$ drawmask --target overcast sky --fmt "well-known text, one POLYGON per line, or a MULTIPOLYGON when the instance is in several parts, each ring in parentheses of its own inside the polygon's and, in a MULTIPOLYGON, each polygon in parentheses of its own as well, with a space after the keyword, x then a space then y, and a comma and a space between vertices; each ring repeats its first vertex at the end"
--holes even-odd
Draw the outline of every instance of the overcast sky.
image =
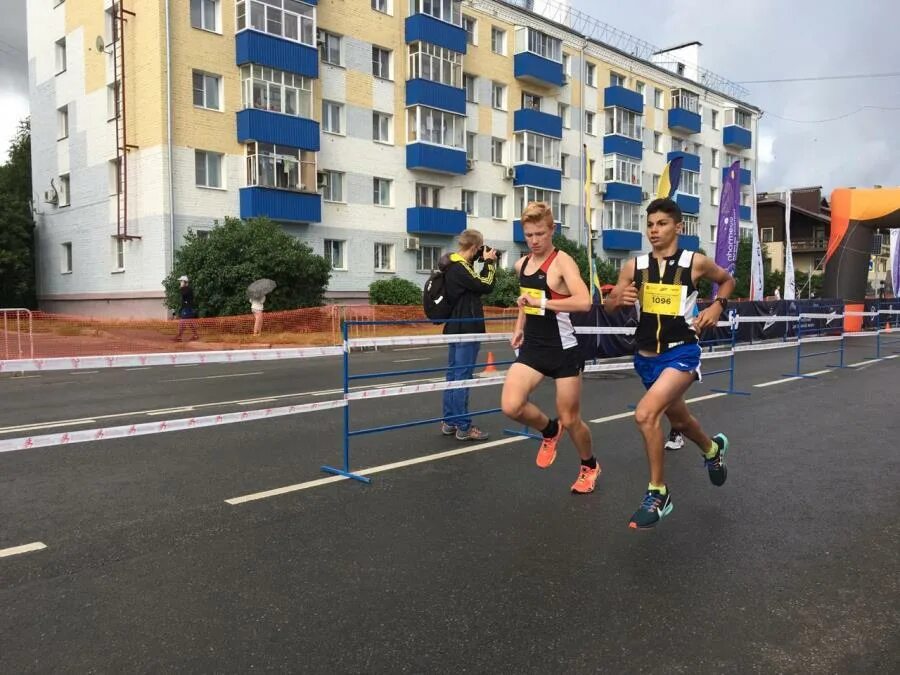
MULTIPOLYGON (((696 40, 702 42, 700 65, 734 81, 900 72, 900 3, 889 0, 750 0, 717 3, 710 0, 634 0, 616 3, 605 0, 571 0, 571 6, 660 47, 696 40)), ((765 110, 757 142, 760 162, 758 184, 760 190, 821 184, 828 190, 837 186, 900 185, 900 77, 746 85, 751 92, 748 101, 765 110), (866 109, 851 115, 862 106, 895 107, 891 110, 866 109), (829 123, 816 121, 848 115, 829 123)), ((4 19, 0 24, 0 157, 4 157, 17 120, 28 114, 25 26, 25 0, 3 0, 4 19)))

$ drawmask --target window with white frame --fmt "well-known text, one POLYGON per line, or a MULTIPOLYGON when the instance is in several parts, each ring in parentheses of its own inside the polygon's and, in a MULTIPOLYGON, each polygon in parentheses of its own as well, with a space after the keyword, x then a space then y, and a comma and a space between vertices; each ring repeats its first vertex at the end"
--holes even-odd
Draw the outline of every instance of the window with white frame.
POLYGON ((596 160, 590 159, 588 162, 588 168, 589 174, 591 178, 591 183, 597 184, 598 180, 598 175, 596 171, 596 160))
MULTIPOLYGON (((694 144, 693 142, 693 154, 699 156, 697 157, 701 157, 702 147, 700 143, 695 142, 694 144)), ((701 161, 702 163, 702 158, 701 161)))
POLYGON ((337 270, 346 270, 347 266, 345 252, 346 242, 341 240, 324 239, 324 257, 331 265, 332 269, 337 270))
POLYGON ((671 93, 672 108, 683 109, 695 113, 699 113, 699 97, 696 93, 682 89, 674 89, 671 93))
POLYGON ((421 246, 417 253, 417 271, 422 272, 431 272, 438 269, 442 251, 440 246, 421 246))
POLYGON ((461 209, 470 217, 475 217, 477 214, 477 194, 475 191, 467 190, 461 190, 461 209))
POLYGON ((645 105, 646 103, 646 84, 642 82, 638 81, 635 84, 635 91, 640 95, 642 100, 645 105))
POLYGON ((373 177, 373 204, 386 207, 392 205, 392 180, 387 178, 373 177))
POLYGON ((774 241, 774 228, 770 227, 765 227, 760 229, 760 241, 763 243, 770 243, 774 241))
POLYGON ((681 181, 678 188, 678 191, 684 194, 692 196, 699 196, 700 174, 692 171, 682 170, 681 181))
POLYGON ((711 151, 711 162, 713 168, 720 168, 720 150, 713 148, 711 151))
POLYGON ((393 116, 389 114, 380 112, 373 112, 373 139, 375 142, 389 144, 393 143, 393 136, 392 132, 393 126, 393 116))
POLYGON ((491 47, 493 52, 497 54, 504 55, 506 54, 506 31, 495 26, 492 26, 491 31, 491 47))
POLYGON ((726 152, 726 167, 731 167, 735 162, 739 162, 740 158, 735 154, 726 152))
POLYGON ((563 72, 565 76, 571 76, 571 55, 563 52, 562 57, 563 72))
POLYGON ((751 166, 751 159, 748 157, 742 157, 741 160, 741 164, 742 168, 746 170, 750 170, 751 166))
POLYGON ((223 154, 201 150, 195 150, 195 185, 199 187, 222 188, 222 172, 223 154))
POLYGON ((104 14, 105 26, 105 41, 108 46, 118 41, 120 26, 119 14, 120 2, 114 2, 106 9, 104 14))
POLYGON ((468 102, 477 103, 477 79, 474 75, 463 73, 463 84, 466 94, 466 101, 468 102))
POLYGON ((559 139, 528 132, 518 132, 516 136, 516 162, 536 164, 556 169, 560 169, 560 143, 559 139))
POLYGON ((682 230, 682 234, 689 236, 695 236, 699 237, 699 220, 698 216, 694 215, 682 214, 682 221, 683 225, 682 230))
POLYGON ((121 272, 125 270, 125 253, 124 248, 125 240, 118 237, 114 239, 114 262, 113 260, 114 267, 114 271, 121 272))
POLYGON ((558 38, 553 37, 530 27, 517 30, 517 52, 527 51, 547 59, 560 63, 562 59, 562 41, 558 38))
POLYGON ((606 135, 616 134, 640 141, 642 136, 642 116, 632 111, 618 107, 606 108, 606 135))
POLYGON ((322 101, 322 131, 327 133, 338 134, 344 134, 343 114, 344 104, 326 100, 322 101))
POLYGON ((416 207, 435 208, 440 208, 440 200, 441 186, 422 183, 416 183, 415 187, 416 193, 416 207))
POLYGON ((321 60, 325 63, 337 66, 341 66, 343 62, 342 59, 342 37, 338 35, 319 29, 319 49, 321 60))
POLYGON ((313 118, 312 107, 313 103, 312 80, 303 76, 258 65, 246 65, 241 67, 242 89, 242 104, 245 109, 251 108, 300 117, 313 118))
POLYGON ((607 258, 607 262, 613 269, 617 271, 621 271, 621 268, 624 261, 623 257, 611 256, 607 258))
POLYGON ((70 206, 70 175, 67 173, 59 176, 58 181, 59 186, 57 190, 58 198, 58 207, 70 206))
POLYGON ((121 187, 121 159, 119 158, 108 161, 108 187, 109 195, 112 196, 119 194, 121 187))
POLYGON ((664 109, 664 91, 658 88, 654 88, 654 104, 655 108, 660 110, 664 109))
POLYGON ((55 57, 56 75, 66 71, 67 67, 66 38, 62 38, 55 42, 55 57))
POLYGON ((569 227, 569 213, 570 205, 563 203, 559 204, 559 211, 557 215, 557 219, 560 224, 564 227, 569 227))
POLYGON ((372 9, 378 12, 386 14, 390 14, 392 9, 390 0, 371 0, 371 5, 372 9))
POLYGON ((286 146, 259 142, 247 143, 246 153, 247 165, 247 185, 297 191, 316 192, 316 153, 286 146))
POLYGON ((603 225, 604 229, 639 231, 641 230, 641 205, 637 204, 615 201, 605 201, 603 204, 603 225))
POLYGON ((69 124, 68 105, 60 107, 57 111, 57 140, 61 140, 67 138, 69 134, 69 124))
POLYGON ((407 109, 407 143, 422 142, 459 149, 465 149, 465 117, 447 112, 422 106, 415 106, 407 109))
POLYGON ((477 159, 476 154, 476 133, 466 132, 466 156, 468 160, 473 160, 477 159))
POLYGON ((589 111, 585 111, 585 133, 592 135, 597 135, 597 132, 595 123, 596 113, 589 111))
POLYGON ((516 208, 516 213, 515 217, 519 218, 528 204, 534 202, 545 202, 549 205, 554 216, 554 221, 559 221, 560 205, 560 192, 527 186, 515 188, 516 208))
POLYGON ((672 137, 671 142, 671 150, 674 152, 688 152, 689 150, 687 142, 683 139, 676 137, 672 137))
POLYGON ((750 206, 750 194, 747 192, 741 192, 741 195, 740 202, 742 206, 750 206))
POLYGON ((718 226, 716 225, 709 226, 710 233, 709 239, 712 244, 716 244, 718 226))
POLYGON ((440 46, 425 42, 415 42, 408 45, 409 63, 409 79, 424 79, 458 88, 462 86, 462 54, 440 46))
POLYGON ((107 86, 107 95, 108 121, 110 121, 118 118, 121 112, 121 84, 118 79, 116 82, 112 83, 107 86))
POLYGON ((663 136, 661 132, 653 132, 653 148, 654 152, 659 153, 663 153, 663 136))
POLYGON ((377 272, 390 272, 394 270, 394 245, 387 243, 374 243, 374 270, 377 272))
POLYGON ((492 82, 492 108, 499 110, 506 110, 506 87, 504 84, 497 82, 492 82))
POLYGON ((327 170, 323 172, 326 184, 322 191, 323 200, 327 202, 344 202, 343 189, 344 173, 332 170, 327 170))
POLYGON ((604 182, 618 182, 633 185, 641 185, 641 161, 622 155, 612 154, 604 157, 604 182))
POLYGON ((561 175, 564 177, 569 177, 570 155, 563 153, 560 156, 560 165, 561 175))
POLYGON ((711 110, 711 125, 714 130, 719 130, 719 112, 715 110, 711 110))
POLYGON ((500 194, 492 194, 492 218, 497 219, 505 219, 505 196, 500 194))
POLYGON ((193 86, 193 103, 195 107, 205 108, 212 110, 221 110, 220 98, 221 76, 194 70, 192 74, 193 86))
POLYGON ((419 13, 428 15, 445 22, 449 23, 462 28, 462 23, 461 0, 410 0, 409 7, 409 14, 411 15, 419 13))
POLYGON ((491 138, 491 161, 495 164, 504 164, 504 158, 505 140, 497 138, 491 138))
POLYGON ((541 111, 542 97, 528 92, 522 91, 522 100, 521 107, 524 109, 530 109, 536 111, 541 111))
POLYGON ((652 197, 655 198, 658 193, 661 176, 657 174, 653 174, 651 184, 652 197))
POLYGON ((710 201, 712 205, 719 205, 718 187, 714 186, 710 186, 710 201))
POLYGON ((61 263, 61 273, 65 274, 73 272, 73 267, 72 242, 66 242, 61 244, 62 248, 61 263))
POLYGON ((611 71, 610 74, 610 87, 625 87, 626 81, 626 77, 611 71))
POLYGON ((591 63, 585 63, 585 82, 588 86, 597 87, 597 69, 595 64, 591 63))
POLYGON ((236 31, 251 29, 277 37, 315 47, 315 30, 316 16, 314 7, 297 0, 236 0, 236 31))
POLYGON ((219 14, 220 4, 219 0, 190 0, 190 15, 192 27, 213 32, 220 32, 219 21, 219 14))
POLYGON ((473 45, 477 45, 477 20, 473 17, 464 14, 462 19, 463 23, 463 27, 466 31, 468 44, 473 45))
POLYGON ((571 128, 571 110, 569 105, 564 103, 558 103, 558 115, 561 119, 563 128, 571 128))
POLYGON ((726 110, 725 117, 725 122, 726 126, 732 124, 749 130, 751 125, 751 114, 745 110, 738 108, 726 110))
POLYGON ((380 47, 372 46, 372 73, 374 77, 386 80, 392 80, 392 74, 391 61, 392 51, 380 47))

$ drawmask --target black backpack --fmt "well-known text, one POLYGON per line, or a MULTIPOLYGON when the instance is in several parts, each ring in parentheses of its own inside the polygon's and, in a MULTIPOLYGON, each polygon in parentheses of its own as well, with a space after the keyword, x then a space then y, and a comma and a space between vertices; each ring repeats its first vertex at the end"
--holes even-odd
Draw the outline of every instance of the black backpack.
POLYGON ((443 271, 439 270, 435 270, 430 275, 424 286, 423 293, 423 305, 424 311, 427 317, 436 323, 442 323, 451 317, 452 309, 452 305, 445 290, 445 276, 443 271))

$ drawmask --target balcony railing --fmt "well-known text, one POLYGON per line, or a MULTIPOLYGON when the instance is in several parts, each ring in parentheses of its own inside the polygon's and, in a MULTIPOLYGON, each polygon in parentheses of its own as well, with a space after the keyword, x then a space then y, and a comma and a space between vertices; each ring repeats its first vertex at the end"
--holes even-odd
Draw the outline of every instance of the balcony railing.
POLYGON ((791 245, 792 251, 796 252, 813 251, 823 251, 827 249, 828 243, 828 239, 807 239, 803 240, 792 240, 791 245))

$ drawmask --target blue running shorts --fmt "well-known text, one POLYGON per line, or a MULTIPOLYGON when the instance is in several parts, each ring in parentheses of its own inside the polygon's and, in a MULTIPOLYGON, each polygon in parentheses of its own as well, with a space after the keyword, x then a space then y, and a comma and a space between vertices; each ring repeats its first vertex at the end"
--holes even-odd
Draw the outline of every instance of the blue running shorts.
POLYGON ((698 381, 702 379, 700 369, 700 362, 701 350, 699 344, 692 343, 677 346, 656 356, 650 357, 636 353, 634 359, 634 369, 641 378, 645 388, 650 389, 665 369, 670 368, 685 372, 694 372, 698 381))

